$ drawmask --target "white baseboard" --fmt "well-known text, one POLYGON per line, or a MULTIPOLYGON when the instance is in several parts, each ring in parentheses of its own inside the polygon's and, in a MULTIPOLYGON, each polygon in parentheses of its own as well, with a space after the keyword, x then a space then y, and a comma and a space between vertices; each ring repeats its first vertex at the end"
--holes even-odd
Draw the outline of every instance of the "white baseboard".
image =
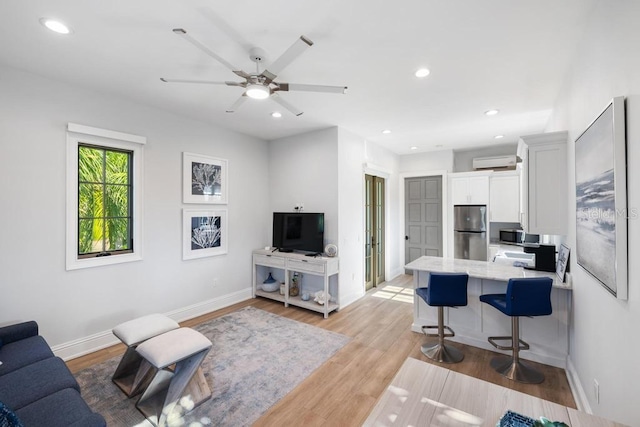
POLYGON ((343 309, 358 300, 364 296, 364 293, 360 292, 358 293, 354 293, 344 296, 341 297, 340 302, 340 309, 343 309))
POLYGON ((567 366, 566 370, 567 378, 571 390, 578 410, 591 414, 593 413, 592 411, 584 389, 582 385, 575 367, 572 362, 570 357, 567 357, 567 366))
MULTIPOLYGON (((116 344, 120 342, 112 333, 110 329, 85 337, 58 345, 51 347, 54 354, 66 361, 75 358, 91 353, 116 344)), ((250 287, 236 292, 202 302, 165 313, 169 317, 178 322, 188 320, 229 306, 252 298, 252 291, 250 287)))

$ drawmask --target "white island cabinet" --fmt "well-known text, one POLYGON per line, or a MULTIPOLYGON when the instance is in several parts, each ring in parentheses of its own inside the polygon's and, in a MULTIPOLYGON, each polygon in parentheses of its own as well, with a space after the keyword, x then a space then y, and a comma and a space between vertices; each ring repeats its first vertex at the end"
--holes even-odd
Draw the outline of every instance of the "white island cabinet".
POLYGON ((339 288, 338 284, 339 262, 338 257, 326 257, 320 256, 310 257, 297 253, 288 253, 274 252, 270 250, 254 250, 252 256, 252 281, 253 297, 259 296, 283 302, 285 306, 292 305, 322 313, 326 319, 329 313, 339 309, 339 288), (283 294, 278 290, 271 292, 267 292, 261 289, 261 285, 270 274, 278 282, 283 284, 283 294), (298 295, 290 296, 289 291, 292 277, 296 273, 302 276, 301 285, 298 295), (330 300, 321 304, 314 301, 314 293, 323 291, 331 296, 330 300), (310 298, 306 301, 302 299, 303 293, 308 293, 310 298))
MULTIPOLYGON (((530 350, 521 352, 519 357, 558 367, 565 368, 569 349, 568 333, 571 303, 571 287, 565 283, 561 282, 555 274, 488 262, 424 256, 406 264, 405 268, 413 271, 414 287, 428 287, 429 273, 448 272, 467 273, 469 277, 468 288, 468 305, 454 309, 444 307, 445 323, 455 331, 455 336, 451 340, 493 351, 498 351, 486 341, 489 336, 511 336, 511 318, 487 304, 481 303, 479 298, 481 294, 505 293, 508 280, 512 278, 549 277, 554 280, 551 294, 552 314, 548 316, 526 317, 521 318, 520 323, 521 338, 530 344, 530 350)), ((437 307, 431 307, 414 294, 414 318, 412 330, 419 333, 423 325, 437 325, 437 307)))

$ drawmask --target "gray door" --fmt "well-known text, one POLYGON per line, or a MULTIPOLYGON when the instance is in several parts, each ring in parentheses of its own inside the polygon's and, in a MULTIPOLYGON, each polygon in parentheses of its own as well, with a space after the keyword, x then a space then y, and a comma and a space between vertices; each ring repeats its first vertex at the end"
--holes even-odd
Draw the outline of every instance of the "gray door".
POLYGON ((424 255, 435 256, 442 256, 442 178, 439 176, 429 177, 409 178, 405 179, 405 262, 408 263, 424 255))

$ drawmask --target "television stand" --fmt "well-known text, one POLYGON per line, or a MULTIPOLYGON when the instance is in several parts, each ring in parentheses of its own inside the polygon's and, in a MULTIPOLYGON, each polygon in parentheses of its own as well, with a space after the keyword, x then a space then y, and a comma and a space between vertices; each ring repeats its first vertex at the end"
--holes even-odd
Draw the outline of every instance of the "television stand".
POLYGON ((331 311, 339 310, 339 257, 319 257, 311 258, 299 253, 274 253, 269 250, 253 250, 252 259, 252 281, 253 297, 264 297, 284 303, 285 307, 291 305, 322 313, 326 319, 331 311), (262 284, 270 272, 278 282, 284 283, 283 295, 278 292, 268 292, 261 289, 262 284), (298 295, 293 296, 289 295, 289 288, 295 272, 305 275, 314 276, 302 280, 298 295), (322 305, 314 302, 314 293, 321 290, 331 295, 331 300, 322 305), (308 301, 301 298, 304 293, 308 293, 310 297, 308 301))

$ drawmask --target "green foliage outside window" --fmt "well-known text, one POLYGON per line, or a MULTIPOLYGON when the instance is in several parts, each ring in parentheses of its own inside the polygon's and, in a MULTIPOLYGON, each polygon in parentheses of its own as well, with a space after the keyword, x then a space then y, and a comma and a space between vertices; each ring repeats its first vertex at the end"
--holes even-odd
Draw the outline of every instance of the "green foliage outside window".
POLYGON ((131 167, 132 153, 93 146, 79 145, 78 150, 78 255, 92 255, 109 254, 119 251, 129 252, 133 249, 131 239, 131 189, 131 167))

